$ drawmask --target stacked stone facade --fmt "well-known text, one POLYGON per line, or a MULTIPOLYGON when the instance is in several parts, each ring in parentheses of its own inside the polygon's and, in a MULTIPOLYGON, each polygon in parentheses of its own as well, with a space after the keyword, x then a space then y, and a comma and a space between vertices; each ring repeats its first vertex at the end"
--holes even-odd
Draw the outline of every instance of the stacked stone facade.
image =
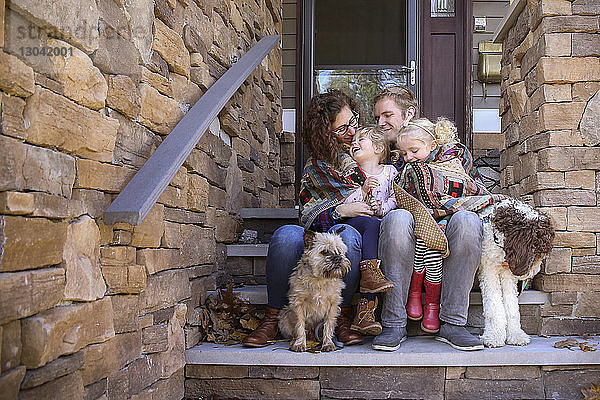
POLYGON ((551 215, 557 231, 553 249, 541 273, 534 281, 534 288, 550 293, 550 303, 542 308, 540 334, 575 334, 600 332, 600 150, 600 32, 599 28, 600 4, 593 0, 528 0, 503 42, 501 118, 505 144, 501 156, 501 183, 505 193, 525 200, 551 215))
POLYGON ((586 365, 553 367, 524 366, 439 367, 297 367, 203 365, 187 365, 186 370, 186 397, 192 399, 217 397, 222 398, 299 399, 385 399, 389 398, 406 399, 450 400, 511 399, 582 399, 582 389, 591 389, 596 382, 600 371, 597 366, 586 365))
POLYGON ((194 103, 240 57, 264 36, 281 33, 281 0, 88 0, 66 1, 0 0, 0 89, 1 105, 0 146, 0 397, 28 399, 60 398, 109 399, 134 398, 183 398, 184 388, 184 350, 198 343, 202 318, 198 306, 225 273, 225 244, 236 241, 241 229, 240 208, 290 206, 293 199, 293 172, 293 137, 281 133, 281 46, 270 53, 236 93, 209 128, 140 226, 102 224, 103 211, 194 103))

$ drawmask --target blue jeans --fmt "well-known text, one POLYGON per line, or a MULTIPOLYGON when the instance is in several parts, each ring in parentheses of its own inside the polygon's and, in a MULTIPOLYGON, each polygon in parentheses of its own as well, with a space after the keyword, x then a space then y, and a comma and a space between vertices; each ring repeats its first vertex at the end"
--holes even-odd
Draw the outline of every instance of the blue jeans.
MULTIPOLYGON (((469 304, 469 296, 480 259, 483 230, 482 222, 474 212, 460 211, 452 216, 446 228, 446 236, 448 240, 450 255, 443 261, 442 282, 439 317, 441 321, 462 326, 466 324, 469 304)), ((413 269, 415 241, 414 236, 414 221, 412 216, 407 210, 392 210, 382 219, 379 241, 379 254, 381 261, 381 267, 387 279, 393 282, 395 286, 392 291, 384 293, 381 319, 383 327, 405 327, 407 322, 406 305, 409 287, 413 269)))
MULTIPOLYGON (((297 225, 285 225, 275 231, 269 244, 266 262, 266 271, 268 298, 268 306, 278 309, 283 308, 287 303, 287 295, 289 288, 289 278, 302 254, 304 245, 304 229, 297 225)), ((341 232, 341 237, 348 248, 347 255, 351 263, 351 271, 346 274, 343 279, 346 285, 342 292, 342 306, 349 306, 358 287, 360 279, 360 272, 359 265, 361 258, 362 239, 358 231, 354 228, 345 224, 336 224, 329 231, 336 230, 342 226, 347 228, 341 232)))

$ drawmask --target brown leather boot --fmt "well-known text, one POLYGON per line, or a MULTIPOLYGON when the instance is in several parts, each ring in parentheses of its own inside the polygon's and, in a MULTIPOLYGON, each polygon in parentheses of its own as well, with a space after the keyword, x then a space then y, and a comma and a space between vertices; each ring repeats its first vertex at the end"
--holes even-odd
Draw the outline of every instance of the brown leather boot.
POLYGON ((345 306, 341 307, 341 311, 338 317, 336 325, 335 332, 337 339, 345 345, 350 345, 362 343, 362 337, 359 333, 355 332, 350 329, 351 323, 351 306, 345 306))
POLYGON ((263 347, 276 338, 278 331, 278 315, 281 310, 266 306, 266 309, 264 318, 257 328, 243 339, 243 345, 247 347, 263 347))
POLYGON ((377 259, 370 259, 368 260, 364 260, 360 262, 361 277, 360 286, 360 292, 365 293, 373 293, 388 292, 394 288, 394 283, 386 279, 379 266, 381 261, 377 259))
POLYGON ((351 326, 352 330, 359 332, 364 335, 379 335, 382 331, 382 327, 380 323, 375 320, 375 311, 378 305, 378 300, 376 296, 374 300, 369 301, 365 298, 361 298, 358 304, 356 314, 351 326))

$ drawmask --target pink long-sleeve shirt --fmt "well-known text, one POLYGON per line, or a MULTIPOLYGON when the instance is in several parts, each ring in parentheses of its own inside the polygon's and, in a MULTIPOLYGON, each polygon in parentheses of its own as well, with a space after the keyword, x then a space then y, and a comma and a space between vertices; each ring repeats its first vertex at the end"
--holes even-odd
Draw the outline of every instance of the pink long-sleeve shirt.
MULTIPOLYGON (((391 165, 383 165, 383 170, 378 174, 370 174, 364 171, 366 178, 375 177, 379 183, 379 185, 371 190, 372 196, 382 204, 383 216, 397 207, 393 186, 393 180, 398 173, 397 169, 391 165)), ((359 201, 363 201, 362 189, 358 188, 351 193, 345 200, 344 203, 347 203, 359 201)))

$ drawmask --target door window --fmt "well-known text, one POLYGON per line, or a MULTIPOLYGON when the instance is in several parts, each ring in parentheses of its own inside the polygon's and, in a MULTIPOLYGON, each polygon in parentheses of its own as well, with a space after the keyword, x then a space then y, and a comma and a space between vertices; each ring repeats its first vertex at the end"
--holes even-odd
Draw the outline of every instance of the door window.
POLYGON ((358 99, 366 123, 374 123, 372 99, 380 89, 391 85, 407 85, 409 81, 408 75, 410 71, 406 66, 409 55, 407 24, 407 0, 350 0, 342 2, 338 0, 316 0, 314 19, 314 46, 313 93, 321 93, 330 88, 336 88, 345 91, 358 99))
POLYGON ((431 0, 431 17, 455 17, 455 0, 431 0))

